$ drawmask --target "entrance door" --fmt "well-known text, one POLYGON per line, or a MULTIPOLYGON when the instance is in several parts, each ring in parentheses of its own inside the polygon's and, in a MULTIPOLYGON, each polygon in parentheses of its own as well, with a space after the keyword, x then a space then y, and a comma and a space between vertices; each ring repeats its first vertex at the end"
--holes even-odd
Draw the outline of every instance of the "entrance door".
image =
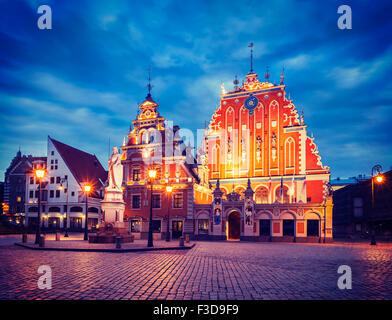
POLYGON ((240 239, 240 235, 241 219, 240 214, 237 212, 233 212, 229 214, 228 221, 228 236, 229 240, 238 240, 240 239))
POLYGON ((294 220, 283 220, 283 236, 294 236, 294 220))
POLYGON ((173 239, 178 238, 182 236, 183 228, 183 222, 181 221, 172 221, 172 237, 173 239))
POLYGON ((260 219, 260 236, 270 236, 271 234, 271 221, 268 219, 260 219))
POLYGON ((319 220, 307 220, 307 236, 319 236, 319 220))

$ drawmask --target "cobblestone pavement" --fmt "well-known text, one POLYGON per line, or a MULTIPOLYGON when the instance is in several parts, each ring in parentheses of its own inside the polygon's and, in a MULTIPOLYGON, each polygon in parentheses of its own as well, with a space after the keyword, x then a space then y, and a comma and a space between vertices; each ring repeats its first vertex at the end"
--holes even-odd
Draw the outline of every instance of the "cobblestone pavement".
POLYGON ((0 299, 392 299, 392 246, 384 245, 373 247, 366 244, 334 244, 330 245, 233 242, 199 242, 192 250, 130 253, 116 253, 35 251, 17 247, 12 244, 16 238, 8 237, 0 237, 0 299), (337 270, 340 265, 347 265, 352 267, 352 290, 339 290, 337 286, 338 275, 337 270), (49 265, 52 269, 52 289, 42 290, 37 288, 37 281, 40 276, 37 272, 39 265, 49 265))

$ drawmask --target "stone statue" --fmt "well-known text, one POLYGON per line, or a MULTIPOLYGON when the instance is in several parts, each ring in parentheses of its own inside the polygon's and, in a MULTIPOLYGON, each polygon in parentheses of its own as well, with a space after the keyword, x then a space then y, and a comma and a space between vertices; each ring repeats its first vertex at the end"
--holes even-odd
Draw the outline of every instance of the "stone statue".
POLYGON ((119 152, 117 147, 113 147, 113 152, 108 162, 109 172, 108 176, 109 184, 107 189, 116 190, 122 191, 121 186, 122 186, 123 176, 123 166, 121 163, 121 156, 119 152))

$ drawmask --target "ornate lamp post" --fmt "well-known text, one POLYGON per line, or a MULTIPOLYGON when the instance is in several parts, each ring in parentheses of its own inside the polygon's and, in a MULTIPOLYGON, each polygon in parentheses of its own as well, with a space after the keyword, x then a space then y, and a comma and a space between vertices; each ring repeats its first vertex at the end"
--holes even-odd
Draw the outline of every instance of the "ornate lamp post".
POLYGON ((152 216, 153 202, 153 182, 156 176, 157 172, 155 169, 151 169, 149 170, 148 171, 148 175, 150 179, 150 188, 151 192, 150 205, 150 214, 149 223, 148 242, 148 247, 153 247, 153 237, 152 222, 153 214, 152 216))
POLYGON ((68 190, 68 178, 66 177, 61 180, 61 183, 59 187, 59 190, 64 190, 63 183, 66 183, 65 194, 66 192, 66 210, 64 231, 65 231, 64 237, 69 237, 68 232, 68 190))
POLYGON ((173 187, 168 185, 169 186, 166 186, 167 197, 168 201, 168 207, 167 220, 167 224, 166 241, 169 242, 170 240, 170 198, 171 200, 170 196, 173 189, 173 187))
MULTIPOLYGON (((371 176, 371 185, 372 199, 372 203, 371 214, 373 217, 374 213, 374 206, 375 202, 374 197, 374 180, 375 182, 380 184, 384 181, 384 177, 381 172, 382 172, 382 168, 381 165, 376 165, 372 167, 371 176)), ((376 245, 374 222, 371 222, 371 240, 370 245, 376 245)))
POLYGON ((41 231, 41 186, 42 188, 41 184, 43 177, 44 179, 45 173, 46 173, 44 169, 39 169, 35 170, 35 175, 39 182, 39 186, 38 205, 38 219, 36 234, 35 244, 39 244, 39 242, 41 231))
POLYGON ((88 240, 88 196, 91 190, 91 185, 87 184, 85 184, 83 188, 83 189, 85 193, 85 208, 86 212, 85 217, 85 227, 84 236, 84 240, 88 240))

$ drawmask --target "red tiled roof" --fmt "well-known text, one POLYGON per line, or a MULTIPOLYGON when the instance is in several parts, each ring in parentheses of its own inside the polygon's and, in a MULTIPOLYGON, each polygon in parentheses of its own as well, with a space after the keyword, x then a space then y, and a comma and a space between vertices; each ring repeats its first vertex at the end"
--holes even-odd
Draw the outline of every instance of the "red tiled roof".
POLYGON ((79 184, 83 187, 83 184, 87 182, 93 185, 93 190, 96 190, 102 186, 100 180, 105 183, 107 176, 107 171, 103 167, 96 156, 85 152, 60 142, 49 137, 52 142, 59 153, 79 184))

